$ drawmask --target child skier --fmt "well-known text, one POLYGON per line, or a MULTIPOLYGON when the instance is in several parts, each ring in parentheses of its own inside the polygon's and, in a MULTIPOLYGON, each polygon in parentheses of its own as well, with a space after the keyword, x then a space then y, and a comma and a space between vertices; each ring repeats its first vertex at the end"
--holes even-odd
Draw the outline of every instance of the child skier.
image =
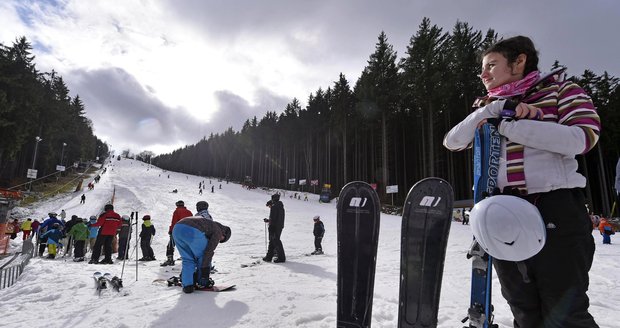
POLYGON ((613 227, 606 218, 602 217, 600 221, 598 226, 600 232, 603 237, 603 244, 611 244, 611 235, 615 234, 613 227))
POLYGON ((31 232, 32 228, 32 219, 28 218, 26 218, 28 219, 21 224, 21 229, 23 233, 23 240, 26 240, 29 236, 31 232))
POLYGON ((314 226, 313 233, 315 238, 314 239, 315 251, 310 254, 314 255, 319 255, 323 254, 321 243, 323 237, 325 232, 324 225, 322 221, 320 219, 320 215, 319 217, 318 215, 313 218, 314 222, 314 226))
POLYGON ((57 253, 57 247, 62 247, 62 245, 59 241, 63 238, 63 234, 61 229, 61 225, 58 223, 54 223, 45 233, 41 235, 40 239, 47 239, 48 253, 48 259, 54 259, 57 253))
POLYGON ((84 256, 85 244, 89 234, 88 228, 84 221, 85 220, 81 220, 73 225, 68 233, 74 241, 74 257, 73 262, 79 262, 84 261, 84 256))
POLYGON ((92 226, 97 222, 97 220, 96 216, 91 216, 88 225, 89 234, 88 237, 88 250, 93 251, 94 247, 97 237, 99 229, 100 228, 96 226, 92 226))
POLYGON ((121 227, 118 234, 118 255, 117 259, 122 260, 127 258, 126 253, 129 242, 131 238, 131 234, 132 230, 130 223, 130 217, 126 215, 122 215, 122 222, 121 227))
POLYGON ((152 261, 156 260, 154 254, 152 247, 150 245, 152 236, 154 236, 156 231, 154 226, 152 224, 150 215, 144 215, 142 219, 144 221, 141 228, 140 237, 140 244, 143 257, 138 260, 141 261, 152 261))

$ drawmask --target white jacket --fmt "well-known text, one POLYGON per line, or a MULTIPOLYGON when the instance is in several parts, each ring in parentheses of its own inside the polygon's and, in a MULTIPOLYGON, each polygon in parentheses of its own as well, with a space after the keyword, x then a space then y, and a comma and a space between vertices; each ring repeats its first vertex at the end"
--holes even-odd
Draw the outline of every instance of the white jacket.
MULTIPOLYGON (((499 126, 499 132, 502 137, 498 179, 498 186, 501 190, 507 185, 506 164, 506 137, 514 142, 524 145, 524 170, 528 194, 537 193, 566 188, 586 187, 586 178, 577 172, 578 165, 575 155, 585 153, 593 147, 596 142, 600 125, 597 115, 591 102, 583 90, 571 82, 553 84, 557 90, 550 92, 547 88, 545 96, 545 104, 549 104, 549 99, 555 99, 557 105, 544 107, 544 121, 525 119, 513 121, 502 121, 499 126), (584 128, 596 131, 596 137, 593 142, 586 142, 588 135, 584 132, 584 128), (561 94, 568 94, 572 97, 576 94, 580 95, 578 104, 569 103, 573 100, 562 98, 561 94), (571 88, 567 91, 563 91, 566 84, 571 88), (579 94, 573 88, 578 88, 579 94), (587 115, 582 114, 587 111, 587 115)), ((447 133, 443 143, 445 147, 453 151, 458 151, 471 147, 476 129, 480 121, 484 119, 498 117, 504 106, 505 100, 497 100, 474 111, 447 133)))

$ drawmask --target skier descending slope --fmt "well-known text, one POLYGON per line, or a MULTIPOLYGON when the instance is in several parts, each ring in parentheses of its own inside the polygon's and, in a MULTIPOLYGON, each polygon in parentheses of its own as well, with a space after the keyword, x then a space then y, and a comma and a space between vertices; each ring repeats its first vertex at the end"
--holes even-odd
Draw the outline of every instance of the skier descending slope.
POLYGON ((580 189, 586 186, 586 178, 578 173, 576 156, 590 151, 599 139, 600 121, 590 98, 581 87, 570 81, 562 81, 559 77, 562 69, 549 74, 541 74, 538 70, 538 55, 532 41, 528 37, 518 36, 497 42, 483 53, 481 79, 489 94, 475 102, 477 109, 448 132, 443 145, 454 151, 464 150, 471 145, 477 127, 485 123, 493 124, 502 136, 498 178, 498 187, 502 193, 522 198, 537 206, 546 227, 546 243, 538 254, 521 262, 502 260, 493 261, 500 281, 503 296, 507 299, 513 313, 515 327, 598 327, 588 310, 589 300, 586 293, 589 281, 588 274, 593 259, 594 243, 591 233, 591 224, 586 212, 584 195, 580 189), (502 110, 511 110, 513 118, 502 118, 502 110))

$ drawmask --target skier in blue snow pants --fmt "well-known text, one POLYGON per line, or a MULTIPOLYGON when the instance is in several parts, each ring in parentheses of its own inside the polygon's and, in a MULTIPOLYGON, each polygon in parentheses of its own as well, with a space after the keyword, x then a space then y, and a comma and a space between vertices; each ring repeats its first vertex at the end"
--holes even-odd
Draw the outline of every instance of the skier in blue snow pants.
POLYGON ((184 293, 189 293, 193 292, 195 288, 207 288, 213 286, 213 281, 209 279, 211 264, 215 248, 222 242, 226 242, 230 237, 231 232, 230 228, 211 220, 206 219, 201 216, 192 216, 181 219, 174 227, 172 232, 172 236, 182 258, 182 266, 181 279, 184 293))

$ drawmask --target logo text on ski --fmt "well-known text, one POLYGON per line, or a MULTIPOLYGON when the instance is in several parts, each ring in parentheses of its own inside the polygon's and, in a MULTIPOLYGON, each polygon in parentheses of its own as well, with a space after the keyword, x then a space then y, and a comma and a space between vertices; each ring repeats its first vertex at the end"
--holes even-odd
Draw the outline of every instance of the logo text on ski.
POLYGON ((441 197, 428 196, 424 196, 420 202, 420 206, 432 207, 436 207, 439 203, 441 199, 441 197))
POLYGON ((364 207, 367 202, 368 198, 357 197, 353 197, 350 202, 349 206, 352 207, 364 207))

